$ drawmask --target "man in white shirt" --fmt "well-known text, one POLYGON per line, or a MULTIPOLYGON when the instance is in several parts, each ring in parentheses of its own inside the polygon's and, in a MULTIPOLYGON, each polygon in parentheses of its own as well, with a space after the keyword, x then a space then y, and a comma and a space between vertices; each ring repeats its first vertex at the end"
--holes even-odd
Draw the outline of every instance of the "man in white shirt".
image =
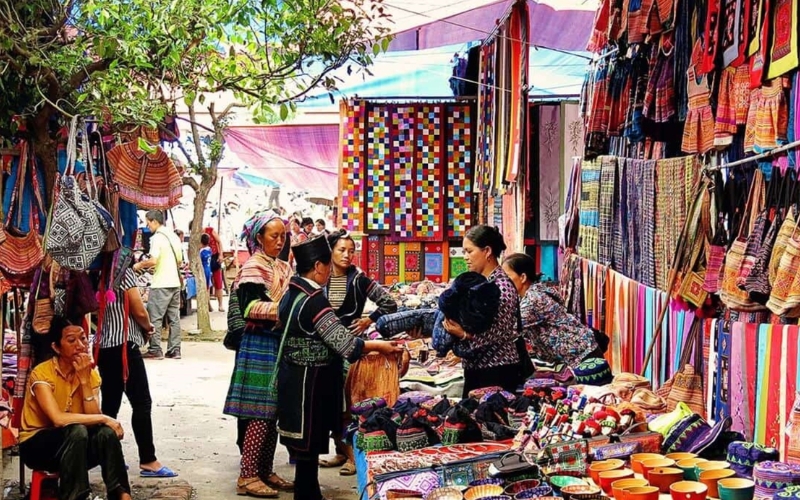
POLYGON ((147 359, 164 359, 161 345, 161 335, 163 320, 166 315, 170 331, 167 347, 166 358, 181 359, 180 297, 182 282, 180 267, 183 261, 182 245, 175 233, 164 228, 164 216, 161 211, 151 210, 146 215, 147 226, 151 233, 150 244, 150 259, 134 264, 134 271, 145 269, 154 268, 147 305, 148 314, 155 327, 155 331, 151 338, 148 352, 142 356, 147 359))

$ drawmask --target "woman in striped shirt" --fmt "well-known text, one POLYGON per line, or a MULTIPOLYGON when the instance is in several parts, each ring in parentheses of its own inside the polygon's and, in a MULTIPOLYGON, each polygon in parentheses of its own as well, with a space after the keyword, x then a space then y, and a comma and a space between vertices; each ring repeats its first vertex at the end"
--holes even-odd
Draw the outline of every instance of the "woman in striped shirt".
POLYGON ((147 374, 140 347, 145 345, 154 329, 138 289, 135 274, 131 268, 115 269, 115 265, 120 259, 116 256, 107 260, 100 291, 101 326, 95 337, 95 358, 101 377, 102 413, 116 420, 121 405, 123 392, 127 397, 132 409, 131 425, 138 448, 141 477, 176 477, 176 473, 158 461, 155 451, 151 413, 152 403, 147 374))

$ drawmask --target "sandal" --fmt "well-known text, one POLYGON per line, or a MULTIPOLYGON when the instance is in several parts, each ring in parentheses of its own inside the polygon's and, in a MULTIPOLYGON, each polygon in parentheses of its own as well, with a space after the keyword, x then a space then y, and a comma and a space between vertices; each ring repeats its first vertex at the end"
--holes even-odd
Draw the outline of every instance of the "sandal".
POLYGON ((236 494, 244 497, 244 495, 263 498, 276 498, 279 496, 279 492, 269 487, 257 477, 249 478, 243 478, 239 477, 237 481, 236 494))
POLYGON ((288 481, 282 478, 275 473, 273 473, 266 479, 266 484, 278 491, 290 492, 294 491, 295 486, 293 482, 288 481))
POLYGON ((337 454, 334 458, 330 459, 319 459, 319 466, 323 468, 327 468, 340 467, 344 465, 347 461, 347 457, 345 455, 337 454))
POLYGON ((341 468, 339 472, 339 476, 352 476, 356 474, 356 468, 354 463, 348 460, 341 468))

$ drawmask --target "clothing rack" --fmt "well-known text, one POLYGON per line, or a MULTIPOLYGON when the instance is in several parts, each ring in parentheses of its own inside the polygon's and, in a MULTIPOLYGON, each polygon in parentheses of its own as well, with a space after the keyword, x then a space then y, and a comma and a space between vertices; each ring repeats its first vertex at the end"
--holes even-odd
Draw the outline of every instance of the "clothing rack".
POLYGON ((800 140, 798 140, 760 154, 725 164, 706 168, 707 171, 714 171, 731 168, 737 166, 759 161, 759 160, 773 156, 777 154, 795 149, 800 147, 800 140))

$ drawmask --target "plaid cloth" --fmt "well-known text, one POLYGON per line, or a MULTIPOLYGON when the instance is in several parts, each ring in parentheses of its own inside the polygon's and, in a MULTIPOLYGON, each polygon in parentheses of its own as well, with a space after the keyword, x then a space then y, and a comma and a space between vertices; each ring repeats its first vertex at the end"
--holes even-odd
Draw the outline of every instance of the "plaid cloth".
POLYGON ((652 68, 645 98, 644 107, 645 117, 649 118, 658 123, 668 122, 676 113, 676 103, 674 69, 674 51, 665 56, 660 50, 656 50, 655 61, 652 68))
POLYGON ((655 232, 656 280, 657 287, 662 290, 666 289, 669 272, 683 227, 686 221, 688 208, 691 202, 692 190, 699 164, 694 156, 661 160, 657 161, 656 174, 656 228, 655 232))
POLYGON ((656 219, 655 204, 655 174, 656 160, 649 160, 644 162, 641 172, 641 180, 639 188, 641 193, 640 232, 641 237, 639 239, 641 262, 641 277, 640 282, 651 289, 656 287, 655 280, 656 275, 655 268, 655 250, 654 246, 655 240, 656 219))
POLYGON ((601 163, 601 174, 600 183, 599 206, 598 239, 598 261, 603 265, 608 265, 612 262, 613 254, 614 228, 614 211, 616 188, 616 174, 617 158, 613 156, 604 156, 599 158, 601 163))
POLYGON ((647 14, 649 13, 653 0, 631 0, 629 5, 628 20, 628 42, 631 44, 643 42, 647 31, 647 14))
POLYGON ((628 214, 627 207, 627 188, 626 165, 628 160, 624 158, 618 158, 617 165, 616 181, 618 192, 615 198, 614 219, 613 251, 612 268, 619 272, 625 273, 627 261, 626 242, 628 240, 627 225, 628 214))
POLYGON ((588 259, 597 261, 598 257, 598 242, 599 208, 601 165, 600 159, 583 161, 581 172, 580 226, 579 233, 579 254, 588 259))
POLYGON ((606 134, 610 118, 610 95, 609 88, 611 72, 605 63, 600 63, 596 71, 590 97, 587 133, 592 133, 598 132, 606 134))
POLYGON ((627 216, 627 235, 626 242, 627 246, 626 251, 626 261, 625 274, 634 281, 641 281, 641 265, 642 258, 641 249, 638 238, 629 236, 640 234, 641 220, 641 189, 642 171, 644 167, 644 161, 640 160, 628 159, 627 164, 626 188, 627 194, 626 210, 627 216))
POLYGON ((622 134, 625 127, 627 114, 631 105, 632 67, 631 61, 627 59, 622 61, 619 61, 614 64, 609 95, 610 101, 608 132, 610 136, 618 136, 622 134))

